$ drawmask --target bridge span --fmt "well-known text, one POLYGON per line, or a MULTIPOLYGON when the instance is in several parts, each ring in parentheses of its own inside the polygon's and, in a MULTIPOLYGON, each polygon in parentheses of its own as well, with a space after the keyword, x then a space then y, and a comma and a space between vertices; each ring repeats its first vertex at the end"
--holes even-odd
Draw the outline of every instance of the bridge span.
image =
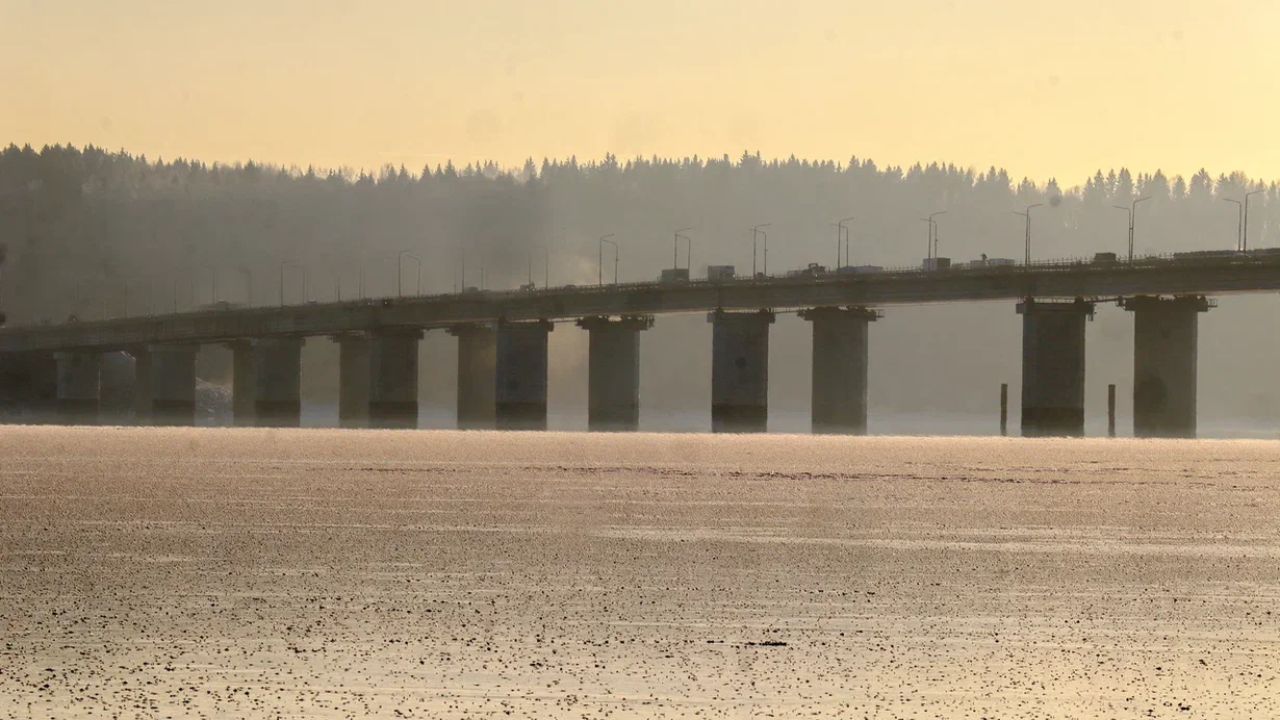
POLYGON ((234 352, 233 406, 237 425, 297 425, 300 417, 300 350, 305 337, 329 337, 340 344, 340 417, 344 426, 415 427, 417 415, 417 341, 425 330, 444 329, 458 337, 458 426, 537 429, 546 427, 547 334, 555 322, 571 321, 589 332, 589 425, 599 430, 635 430, 639 419, 639 336, 660 314, 706 312, 713 327, 712 418, 715 431, 764 431, 767 427, 768 335, 774 312, 796 310, 813 324, 813 431, 860 434, 866 430, 868 324, 891 305, 1007 299, 1016 302, 1023 319, 1022 430, 1025 435, 1083 434, 1085 322, 1099 301, 1116 301, 1135 314, 1135 434, 1188 437, 1195 434, 1197 316, 1210 308, 1209 295, 1280 290, 1280 251, 1242 253, 1188 253, 1135 260, 968 267, 961 269, 801 274, 797 276, 496 291, 266 307, 240 307, 0 329, 0 402, 19 412, 45 402, 62 422, 96 422, 102 397, 121 374, 103 372, 104 356, 128 357, 137 422, 186 425, 194 422, 194 355, 200 344, 227 344, 234 352))

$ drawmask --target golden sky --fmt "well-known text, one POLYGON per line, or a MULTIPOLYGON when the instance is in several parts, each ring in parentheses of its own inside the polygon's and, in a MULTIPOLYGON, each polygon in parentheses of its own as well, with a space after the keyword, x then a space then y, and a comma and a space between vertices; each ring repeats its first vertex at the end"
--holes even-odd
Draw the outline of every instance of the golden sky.
POLYGON ((1280 178, 1280 143, 1275 142, 1280 95, 1280 0, 1026 0, 801 0, 766 2, 747 0, 218 0, 0 0, 0 143, 88 143, 155 156, 359 167, 491 159, 516 166, 525 158, 742 153, 844 160, 853 154, 893 165, 934 159, 1077 183, 1100 165, 1188 173, 1198 168, 1280 178))

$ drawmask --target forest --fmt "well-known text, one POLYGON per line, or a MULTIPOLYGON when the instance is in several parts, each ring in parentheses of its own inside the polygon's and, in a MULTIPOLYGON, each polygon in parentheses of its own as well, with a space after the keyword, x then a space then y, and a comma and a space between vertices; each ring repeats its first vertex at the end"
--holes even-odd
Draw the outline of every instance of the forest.
POLYGON ((692 258, 694 277, 708 264, 734 264, 742 274, 752 265, 752 226, 766 224, 768 260, 760 252, 755 261, 773 273, 815 262, 830 266, 836 261, 836 221, 850 216, 851 262, 892 267, 917 265, 929 249, 926 215, 936 213, 940 255, 961 260, 981 256, 1023 258, 1024 218, 1014 215, 1032 204, 1033 259, 1087 257, 1098 251, 1126 252, 1129 205, 1143 197, 1134 214, 1137 253, 1235 248, 1244 209, 1237 203, 1251 190, 1247 241, 1252 248, 1273 245, 1280 222, 1280 186, 1230 174, 1167 177, 1162 171, 1107 170, 1063 188, 1057 179, 1016 181, 1002 169, 975 170, 937 162, 901 168, 854 157, 845 162, 765 159, 747 152, 736 158, 545 160, 507 169, 491 162, 372 172, 155 159, 91 147, 54 146, 37 149, 12 145, 0 152, 0 239, 8 248, 8 265, 0 299, 12 322, 58 321, 68 315, 89 318, 187 309, 214 301, 261 304, 358 297, 383 295, 450 292, 463 284, 508 289, 525 283, 582 284, 598 280, 598 237, 611 233, 618 244, 620 281, 648 280, 673 263, 674 231, 686 228, 677 262, 692 258))

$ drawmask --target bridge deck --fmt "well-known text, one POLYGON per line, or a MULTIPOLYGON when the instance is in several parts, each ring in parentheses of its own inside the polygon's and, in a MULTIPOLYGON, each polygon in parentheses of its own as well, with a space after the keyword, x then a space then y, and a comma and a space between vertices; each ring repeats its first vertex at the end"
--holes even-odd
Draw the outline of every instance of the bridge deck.
POLYGON ((1069 298, 1104 299, 1138 295, 1207 295, 1280 290, 1280 253, 1256 252, 1168 258, 1146 258, 1132 264, 1083 262, 925 271, 907 271, 665 284, 643 283, 597 287, 565 287, 531 291, 493 291, 273 307, 240 308, 0 329, 0 353, 78 349, 112 350, 153 343, 211 343, 239 338, 290 335, 315 336, 404 327, 431 329, 476 322, 573 319, 595 315, 664 314, 714 310, 785 309, 840 305, 871 306, 1027 298, 1069 298))

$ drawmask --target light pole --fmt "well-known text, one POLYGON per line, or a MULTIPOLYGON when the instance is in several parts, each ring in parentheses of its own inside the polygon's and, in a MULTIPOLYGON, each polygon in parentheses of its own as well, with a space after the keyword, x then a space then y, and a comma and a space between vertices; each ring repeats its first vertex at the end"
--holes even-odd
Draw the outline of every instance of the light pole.
POLYGON ((692 230, 692 226, 678 229, 673 233, 673 269, 678 269, 678 244, 680 239, 686 240, 687 246, 687 268, 689 263, 689 258, 691 258, 691 239, 682 233, 692 230))
POLYGON ((849 263, 849 229, 846 224, 854 220, 855 216, 850 216, 841 219, 835 223, 837 230, 837 262, 832 272, 838 272, 842 264, 840 252, 842 241, 845 249, 845 263, 849 263))
POLYGON ((1262 190, 1253 190, 1245 193, 1243 213, 1243 223, 1241 251, 1248 251, 1248 231, 1249 227, 1248 222, 1249 200, 1251 196, 1265 192, 1262 190))
POLYGON ((606 238, 601 238, 601 248, 604 244, 608 244, 612 246, 614 250, 614 269, 613 284, 618 285, 618 270, 620 250, 619 245, 615 242, 606 238))
POLYGON ((928 233, 926 258, 931 259, 936 255, 937 245, 937 223, 935 219, 938 215, 947 214, 947 210, 931 212, 926 218, 921 219, 928 223, 928 233))
POLYGON ((403 297, 402 280, 403 271, 402 268, 403 259, 407 257, 415 261, 417 272, 417 282, 415 288, 415 294, 421 295, 421 279, 422 263, 420 258, 408 250, 403 250, 398 253, 397 260, 397 291, 398 297, 403 297))
POLYGON ((1237 252, 1241 252, 1243 247, 1243 213, 1244 203, 1239 200, 1224 197, 1222 200, 1237 205, 1237 252))
POLYGON ((286 269, 291 267, 300 271, 302 280, 302 288, 303 304, 306 303, 308 294, 307 289, 307 272, 306 267, 300 264, 288 261, 283 261, 280 265, 279 277, 280 281, 279 292, 279 303, 282 308, 285 304, 285 273, 286 269))
POLYGON ((1024 267, 1029 268, 1031 263, 1031 215, 1030 210, 1037 207, 1043 206, 1043 203, 1035 203, 1027 206, 1025 211, 1011 211, 1015 214, 1025 217, 1025 244, 1024 267))
POLYGON ((459 265, 460 271, 458 281, 458 289, 461 293, 466 291, 465 279, 466 277, 466 265, 465 261, 466 255, 465 248, 460 241, 458 248, 459 265))
POLYGON ((252 282, 252 273, 249 267, 245 265, 241 265, 236 269, 245 277, 246 300, 246 306, 252 306, 253 301, 252 282))
POLYGON ((1136 204, 1150 199, 1150 196, 1134 199, 1128 207, 1118 205, 1112 206, 1118 209, 1125 210, 1129 213, 1128 242, 1128 261, 1131 265, 1134 259, 1135 245, 1135 226, 1136 204))
POLYGON ((210 265, 205 265, 201 268, 209 270, 211 279, 210 292, 210 305, 217 303, 217 267, 210 265))
POLYGON ((615 237, 616 233, 609 233, 598 238, 598 286, 603 286, 603 246, 607 241, 614 245, 615 249, 615 260, 617 252, 617 246, 608 239, 615 237))
POLYGON ((758 245, 758 241, 763 237, 764 255, 763 271, 767 276, 767 234, 762 228, 770 227, 771 223, 757 224, 751 228, 753 241, 753 267, 752 278, 755 279, 758 274, 756 262, 758 245))

